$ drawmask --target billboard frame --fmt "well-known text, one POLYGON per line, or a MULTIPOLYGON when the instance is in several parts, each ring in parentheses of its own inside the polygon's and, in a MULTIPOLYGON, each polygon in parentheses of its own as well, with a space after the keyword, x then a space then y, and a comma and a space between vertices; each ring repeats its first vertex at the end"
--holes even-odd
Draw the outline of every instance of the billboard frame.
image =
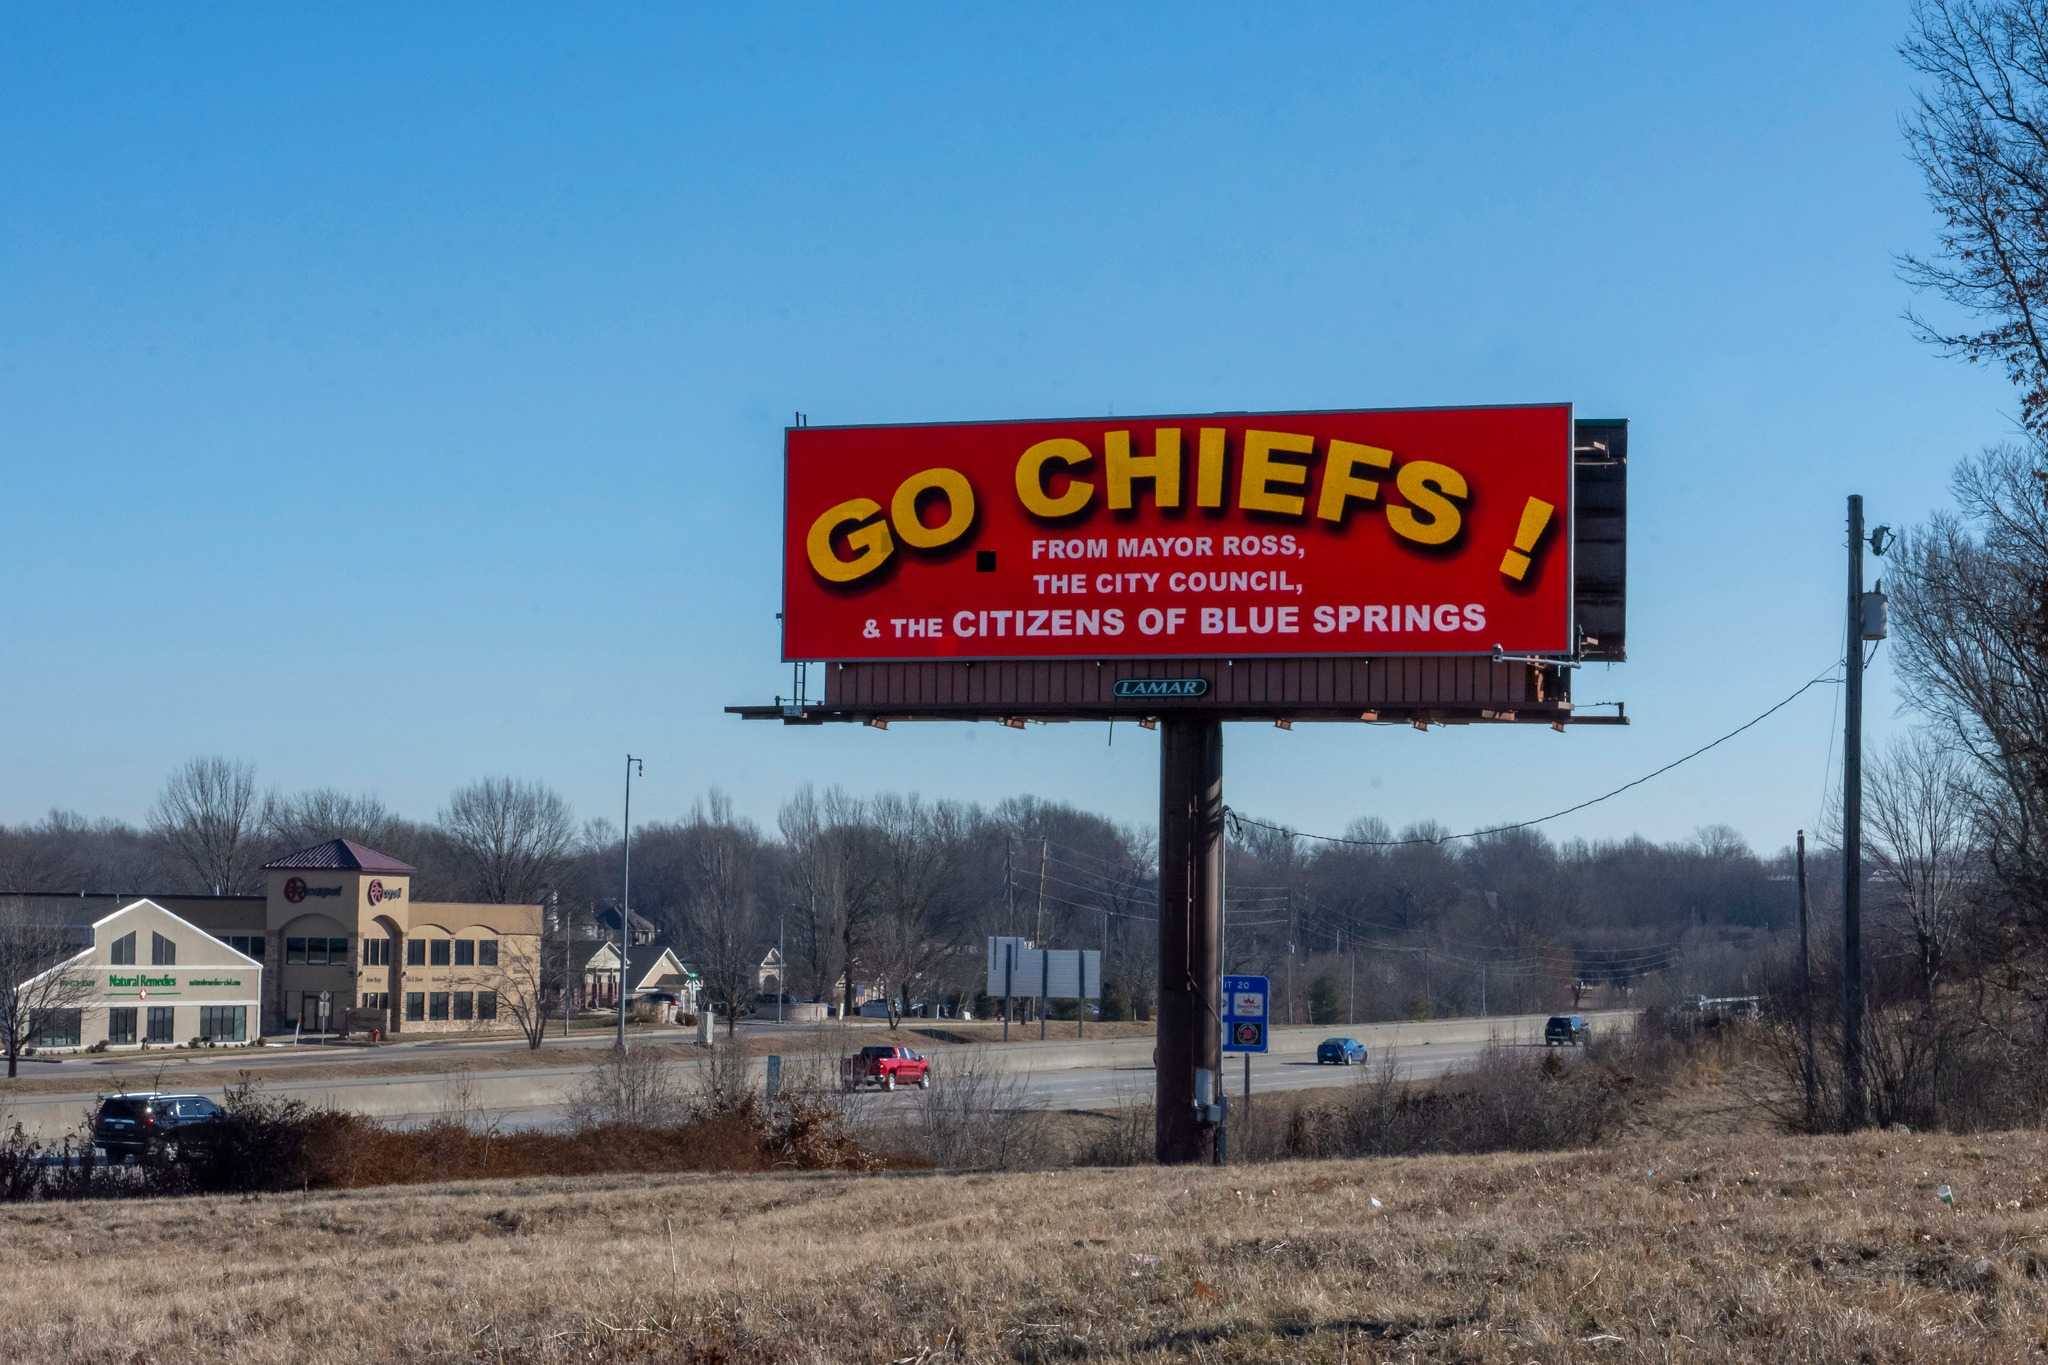
MULTIPOLYGON (((791 437, 793 433, 1017 427, 1061 423, 1198 423, 1210 419, 1279 418, 1318 418, 1388 414, 1435 414, 1530 411, 1564 409, 1568 434, 1564 455, 1567 483, 1573 486, 1560 526, 1566 556, 1565 647, 1535 651, 1562 657, 1572 652, 1570 643, 1579 640, 1577 579, 1578 513, 1575 472, 1582 424, 1571 401, 1265 410, 1240 409, 1193 413, 1165 413, 1098 416, 1035 417, 825 424, 797 423, 783 427, 781 504, 787 538, 791 488, 791 437)), ((920 655, 874 656, 836 662, 871 664, 904 664, 1096 661, 1157 661, 1167 663, 1210 656, 1198 654, 1125 653, 1079 650, 1066 654, 947 656, 920 655)), ((1488 658, 1488 649, 1431 651, 1422 655, 1393 652, 1305 650, 1297 653, 1262 652, 1253 657, 1272 659, 1373 658, 1488 658)), ((791 612, 789 562, 786 540, 778 569, 778 651, 783 664, 819 661, 812 656, 796 656, 789 652, 787 623, 791 612)))

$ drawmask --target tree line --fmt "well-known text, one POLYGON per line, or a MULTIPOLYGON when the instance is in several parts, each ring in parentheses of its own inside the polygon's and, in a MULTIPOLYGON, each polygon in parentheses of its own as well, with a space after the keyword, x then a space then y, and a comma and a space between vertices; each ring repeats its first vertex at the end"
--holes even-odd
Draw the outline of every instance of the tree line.
MULTIPOLYGON (((1226 879, 1226 968, 1274 976, 1282 1013, 1304 1022, 1561 1008, 1594 991, 1725 992, 1744 987, 1759 955, 1796 921, 1788 854, 1757 855, 1731 828, 1709 826, 1687 841, 1552 841, 1532 829, 1458 842, 1430 823, 1400 829, 1363 816, 1345 829, 1351 844, 1310 840, 1249 820, 1232 827, 1226 879)), ((805 785, 789 795, 765 829, 714 790, 678 819, 635 824, 631 905, 700 972, 713 1003, 729 1016, 751 1008, 767 948, 783 945, 788 996, 852 1007, 863 994, 884 992, 905 1006, 981 1005, 986 938, 1014 934, 1051 947, 1099 950, 1104 1012, 1114 1017, 1150 1017, 1157 940, 1154 832, 1066 804, 1022 795, 987 805, 805 785)), ((551 903, 569 925, 618 904, 625 851, 618 826, 603 818, 579 820, 568 801, 542 781, 489 777, 458 787, 430 820, 402 817, 372 793, 263 791, 249 761, 202 756, 171 773, 142 825, 63 813, 0 829, 0 891, 258 892, 264 861, 332 837, 349 838, 415 864, 417 898, 551 903)))

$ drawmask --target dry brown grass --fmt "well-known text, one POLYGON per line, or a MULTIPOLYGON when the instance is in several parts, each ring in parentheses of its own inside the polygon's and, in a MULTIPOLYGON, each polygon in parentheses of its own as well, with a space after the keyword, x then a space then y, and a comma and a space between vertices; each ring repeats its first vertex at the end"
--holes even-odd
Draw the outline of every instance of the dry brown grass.
POLYGON ((34 1362, 393 1360, 898 1361, 1457 1361, 1746 1362, 1759 1360, 1984 1362, 2041 1358, 2048 1330, 2048 1138, 2032 1133, 1983 1138, 1710 1139, 1550 1155, 1279 1164, 1246 1169, 1088 1171, 1000 1176, 589 1177, 323 1195, 0 1208, 0 1309, 11 1361, 34 1362), (1955 1187, 1953 1209, 1934 1197, 1940 1183, 1955 1187))

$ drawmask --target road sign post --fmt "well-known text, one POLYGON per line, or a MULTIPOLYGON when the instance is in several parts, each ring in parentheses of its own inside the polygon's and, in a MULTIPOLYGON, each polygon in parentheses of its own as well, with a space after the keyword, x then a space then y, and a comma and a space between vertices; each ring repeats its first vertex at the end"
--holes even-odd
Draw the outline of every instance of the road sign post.
POLYGON ((1224 1051, 1248 1054, 1269 1052, 1270 994, 1268 978, 1263 976, 1226 976, 1223 983, 1224 1011, 1224 1051))
MULTIPOLYGON (((1250 1058, 1253 1053, 1268 1052, 1270 1016, 1270 993, 1268 977, 1260 976, 1233 976, 1224 976, 1222 983, 1222 1051, 1244 1054, 1244 1091, 1246 1102, 1245 1115, 1249 1118, 1250 1058)), ((1219 1070, 1219 1093, 1224 1086, 1219 1070)))

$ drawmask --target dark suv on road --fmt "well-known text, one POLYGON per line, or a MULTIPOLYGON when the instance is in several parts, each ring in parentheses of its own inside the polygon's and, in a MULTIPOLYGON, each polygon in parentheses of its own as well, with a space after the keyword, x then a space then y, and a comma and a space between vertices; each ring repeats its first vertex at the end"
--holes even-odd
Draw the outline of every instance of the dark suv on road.
POLYGON ((1569 1045, 1578 1046, 1589 1040, 1591 1031, 1589 1022, 1581 1015, 1563 1015, 1550 1017, 1545 1028, 1545 1042, 1547 1046, 1569 1045))
POLYGON ((92 1123, 93 1141, 113 1159, 140 1158, 152 1152, 171 1159, 204 1145, 224 1115, 217 1103, 200 1095, 143 1092, 112 1095, 103 1100, 92 1123))

